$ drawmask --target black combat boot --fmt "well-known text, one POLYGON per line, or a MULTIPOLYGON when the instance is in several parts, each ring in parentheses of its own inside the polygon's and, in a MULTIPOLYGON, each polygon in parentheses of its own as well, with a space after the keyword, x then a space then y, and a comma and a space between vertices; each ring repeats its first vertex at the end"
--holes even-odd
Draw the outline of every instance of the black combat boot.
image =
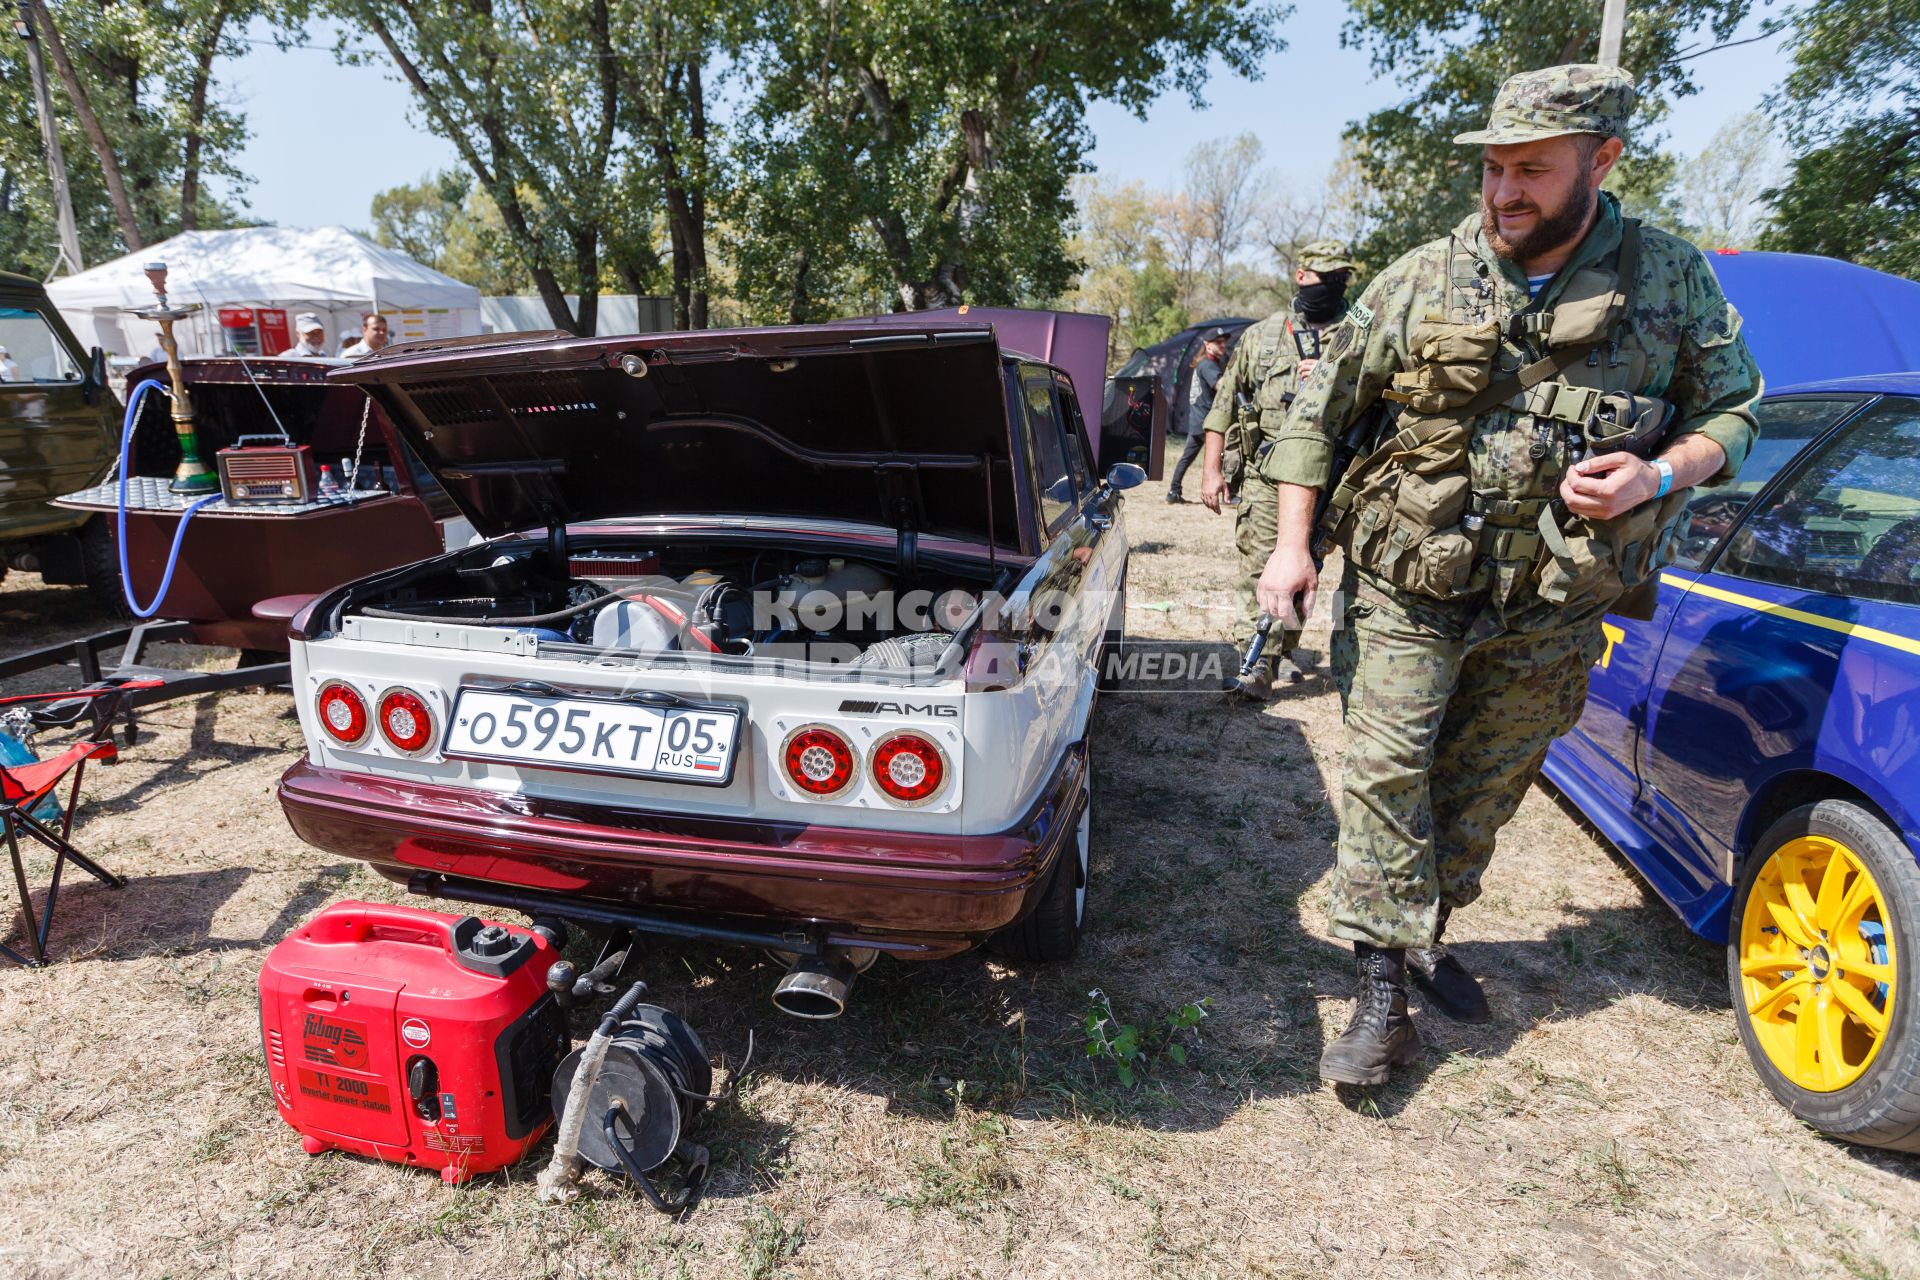
POLYGON ((1390 1066, 1411 1064, 1423 1056, 1422 1042, 1408 1012, 1405 984, 1405 954, 1402 948, 1377 948, 1365 943, 1355 943, 1356 969, 1362 982, 1353 1016, 1345 1032, 1325 1049, 1320 1060, 1320 1077, 1333 1083, 1368 1086, 1387 1082, 1390 1066))
POLYGON ((1406 951, 1407 966, 1414 979, 1433 1002, 1435 1008, 1453 1020, 1470 1023, 1483 1023, 1492 1020, 1489 1004, 1479 983, 1457 958, 1453 957, 1441 941, 1449 913, 1444 906, 1440 912, 1434 947, 1410 948, 1406 951))

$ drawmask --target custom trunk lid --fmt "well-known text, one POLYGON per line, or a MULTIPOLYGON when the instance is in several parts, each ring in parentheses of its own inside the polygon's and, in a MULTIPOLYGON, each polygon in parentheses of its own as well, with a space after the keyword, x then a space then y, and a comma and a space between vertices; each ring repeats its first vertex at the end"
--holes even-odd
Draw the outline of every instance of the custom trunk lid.
POLYGON ((487 535, 601 519, 685 515, 824 520, 876 525, 1018 550, 1021 544, 1002 356, 991 328, 924 324, 854 329, 822 326, 577 339, 550 333, 407 344, 332 374, 330 379, 367 386, 477 529, 487 535))

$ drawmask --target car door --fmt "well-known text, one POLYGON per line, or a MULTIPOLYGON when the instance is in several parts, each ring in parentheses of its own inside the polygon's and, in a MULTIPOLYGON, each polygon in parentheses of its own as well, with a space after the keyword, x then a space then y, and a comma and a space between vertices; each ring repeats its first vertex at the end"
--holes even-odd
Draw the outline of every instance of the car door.
POLYGON ((1920 453, 1920 398, 1887 395, 1809 448, 1753 502, 1701 573, 1670 573, 1683 587, 1654 671, 1647 707, 1637 817, 1671 855, 1675 872, 1700 888, 1703 904, 1722 905, 1714 891, 1734 880, 1738 850, 1759 832, 1741 830, 1751 799, 1769 781, 1790 770, 1835 776, 1865 791, 1903 828, 1911 829, 1910 801, 1890 791, 1885 781, 1914 747, 1913 718, 1920 702, 1920 453))
POLYGON ((102 392, 86 384, 84 359, 66 331, 27 299, 0 299, 0 345, 10 354, 0 362, 0 538, 24 537, 76 525, 75 513, 46 505, 50 499, 88 487, 104 475, 113 457, 113 443, 102 392))
MULTIPOLYGON (((1592 784, 1601 788, 1624 810, 1639 793, 1638 754, 1646 707, 1656 662, 1687 583, 1681 573, 1668 573, 1660 583, 1653 618, 1641 622, 1609 614, 1602 622, 1606 643, 1590 676, 1588 701, 1576 727, 1553 748, 1556 754, 1574 759, 1592 784)), ((1717 550, 1742 508, 1814 439, 1873 399, 1865 395, 1772 398, 1757 407, 1761 436, 1734 481, 1699 493, 1690 503, 1673 568, 1682 572, 1698 570, 1717 550)))

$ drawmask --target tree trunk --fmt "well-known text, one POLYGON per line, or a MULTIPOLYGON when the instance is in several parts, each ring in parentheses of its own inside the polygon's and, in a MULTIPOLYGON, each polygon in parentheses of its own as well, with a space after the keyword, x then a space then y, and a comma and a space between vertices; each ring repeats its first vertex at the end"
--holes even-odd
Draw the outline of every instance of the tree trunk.
POLYGON ((599 295, 598 231, 589 225, 573 235, 576 274, 580 281, 580 292, 575 332, 584 337, 596 336, 597 327, 597 307, 599 295))
POLYGON ((183 158, 180 225, 183 231, 198 230, 197 208, 202 138, 212 67, 229 9, 223 2, 210 17, 205 41, 198 52, 190 94, 187 133, 183 158))
POLYGON ((705 237, 707 226, 706 197, 709 169, 707 131, 701 63, 696 59, 688 63, 688 93, 689 123, 696 159, 696 177, 689 195, 689 226, 687 236, 690 279, 689 302, 689 322, 692 329, 706 329, 709 324, 708 264, 705 237))
POLYGON ((49 11, 43 3, 28 6, 36 21, 36 28, 44 41, 77 115, 101 165, 106 187, 124 240, 129 251, 145 248, 146 242, 141 233, 116 157, 91 103, 88 93, 77 75, 49 11))

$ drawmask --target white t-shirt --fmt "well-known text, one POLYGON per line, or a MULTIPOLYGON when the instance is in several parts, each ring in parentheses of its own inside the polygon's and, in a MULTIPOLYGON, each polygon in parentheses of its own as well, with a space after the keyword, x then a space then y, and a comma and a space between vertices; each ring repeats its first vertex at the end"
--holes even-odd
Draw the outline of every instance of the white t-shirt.
POLYGON ((0 381, 21 381, 19 367, 17 363, 9 357, 0 356, 0 381))
POLYGON ((365 343, 364 339, 343 348, 340 354, 343 358, 356 359, 375 354, 374 350, 365 343))
POLYGON ((304 340, 294 346, 278 353, 281 358, 320 358, 326 355, 325 346, 313 345, 304 340))

